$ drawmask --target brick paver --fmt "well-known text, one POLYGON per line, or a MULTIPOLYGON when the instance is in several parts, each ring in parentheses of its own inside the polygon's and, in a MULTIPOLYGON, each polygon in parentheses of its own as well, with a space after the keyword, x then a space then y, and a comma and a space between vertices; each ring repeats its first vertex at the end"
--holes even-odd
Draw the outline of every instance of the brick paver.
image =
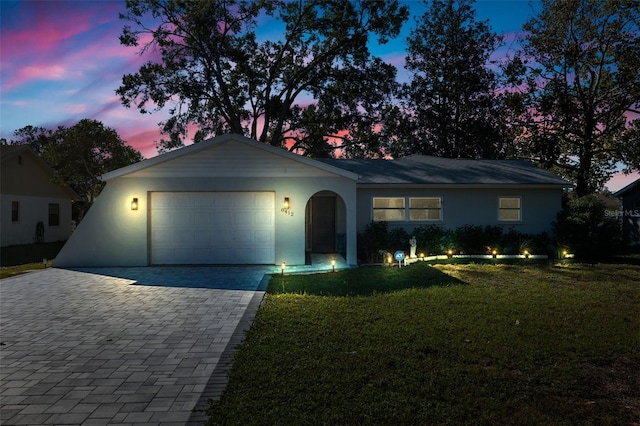
POLYGON ((178 268, 103 268, 83 271, 55 269, 31 273, 0 281, 0 424, 7 425, 83 424, 87 425, 120 424, 176 425, 195 424, 206 419, 201 411, 209 398, 218 396, 223 389, 232 351, 249 325, 263 295, 264 275, 275 271, 265 267, 212 267, 178 268))

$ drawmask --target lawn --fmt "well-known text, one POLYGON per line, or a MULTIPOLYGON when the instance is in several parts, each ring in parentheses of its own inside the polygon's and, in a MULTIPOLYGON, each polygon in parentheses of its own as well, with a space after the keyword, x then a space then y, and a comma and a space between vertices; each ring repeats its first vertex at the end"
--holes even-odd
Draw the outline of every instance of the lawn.
POLYGON ((638 424, 640 418, 640 265, 593 265, 571 264, 545 265, 429 265, 421 263, 403 269, 367 267, 327 274, 296 276, 274 276, 254 323, 235 356, 228 385, 220 401, 211 403, 209 425, 292 424, 405 424, 638 424))

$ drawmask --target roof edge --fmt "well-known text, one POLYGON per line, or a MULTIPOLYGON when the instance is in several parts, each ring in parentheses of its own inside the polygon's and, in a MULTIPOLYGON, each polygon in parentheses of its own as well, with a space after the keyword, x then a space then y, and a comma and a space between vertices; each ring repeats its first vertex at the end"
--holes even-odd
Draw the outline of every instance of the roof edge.
POLYGON ((622 195, 635 187, 635 186, 640 185, 640 178, 636 180, 635 180, 616 192, 612 194, 612 197, 618 198, 622 196, 622 195))
POLYGON ((328 172, 334 174, 357 181, 358 175, 352 172, 306 157, 301 156, 290 152, 284 149, 272 146, 265 143, 259 142, 238 134, 228 133, 201 142, 192 144, 130 165, 104 174, 99 178, 104 182, 120 177, 190 154, 232 141, 241 143, 249 146, 253 148, 258 149, 290 159, 328 172))

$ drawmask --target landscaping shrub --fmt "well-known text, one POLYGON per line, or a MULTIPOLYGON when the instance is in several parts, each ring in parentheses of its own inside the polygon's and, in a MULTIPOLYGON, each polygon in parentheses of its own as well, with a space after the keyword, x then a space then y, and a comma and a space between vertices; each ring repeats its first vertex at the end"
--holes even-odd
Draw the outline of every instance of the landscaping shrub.
POLYGON ((388 238, 388 227, 387 222, 375 222, 373 221, 368 224, 363 232, 358 234, 358 258, 367 263, 378 263, 383 262, 383 257, 380 253, 380 250, 387 250, 388 238))
POLYGON ((452 230, 443 228, 437 225, 423 225, 415 228, 411 235, 402 228, 389 229, 386 222, 372 222, 358 237, 359 258, 365 262, 378 263, 385 261, 380 251, 392 253, 397 250, 408 252, 410 235, 415 236, 417 241, 417 254, 434 255, 445 254, 450 248, 456 252, 473 255, 488 254, 490 249, 497 249, 499 253, 513 255, 520 254, 527 250, 533 254, 543 254, 553 257, 557 251, 552 241, 546 233, 532 235, 521 233, 512 228, 505 232, 501 226, 492 226, 466 225, 452 230))
POLYGON ((621 226, 616 219, 605 215, 606 205, 594 194, 569 200, 565 207, 559 212, 557 220, 553 225, 558 245, 558 250, 566 249, 574 254, 577 259, 593 260, 607 258, 620 252, 622 248, 621 226))
POLYGON ((416 228, 413 233, 417 241, 417 253, 423 253, 426 255, 430 255, 446 253, 448 249, 454 246, 454 239, 453 232, 436 225, 424 225, 416 228))

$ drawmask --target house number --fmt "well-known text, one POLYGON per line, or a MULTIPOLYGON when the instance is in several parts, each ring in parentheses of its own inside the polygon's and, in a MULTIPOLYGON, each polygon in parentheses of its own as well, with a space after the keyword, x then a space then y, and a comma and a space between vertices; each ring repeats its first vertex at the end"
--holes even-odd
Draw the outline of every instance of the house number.
POLYGON ((285 213, 285 214, 290 216, 294 216, 294 213, 291 211, 287 209, 283 208, 281 208, 281 212, 285 213))

